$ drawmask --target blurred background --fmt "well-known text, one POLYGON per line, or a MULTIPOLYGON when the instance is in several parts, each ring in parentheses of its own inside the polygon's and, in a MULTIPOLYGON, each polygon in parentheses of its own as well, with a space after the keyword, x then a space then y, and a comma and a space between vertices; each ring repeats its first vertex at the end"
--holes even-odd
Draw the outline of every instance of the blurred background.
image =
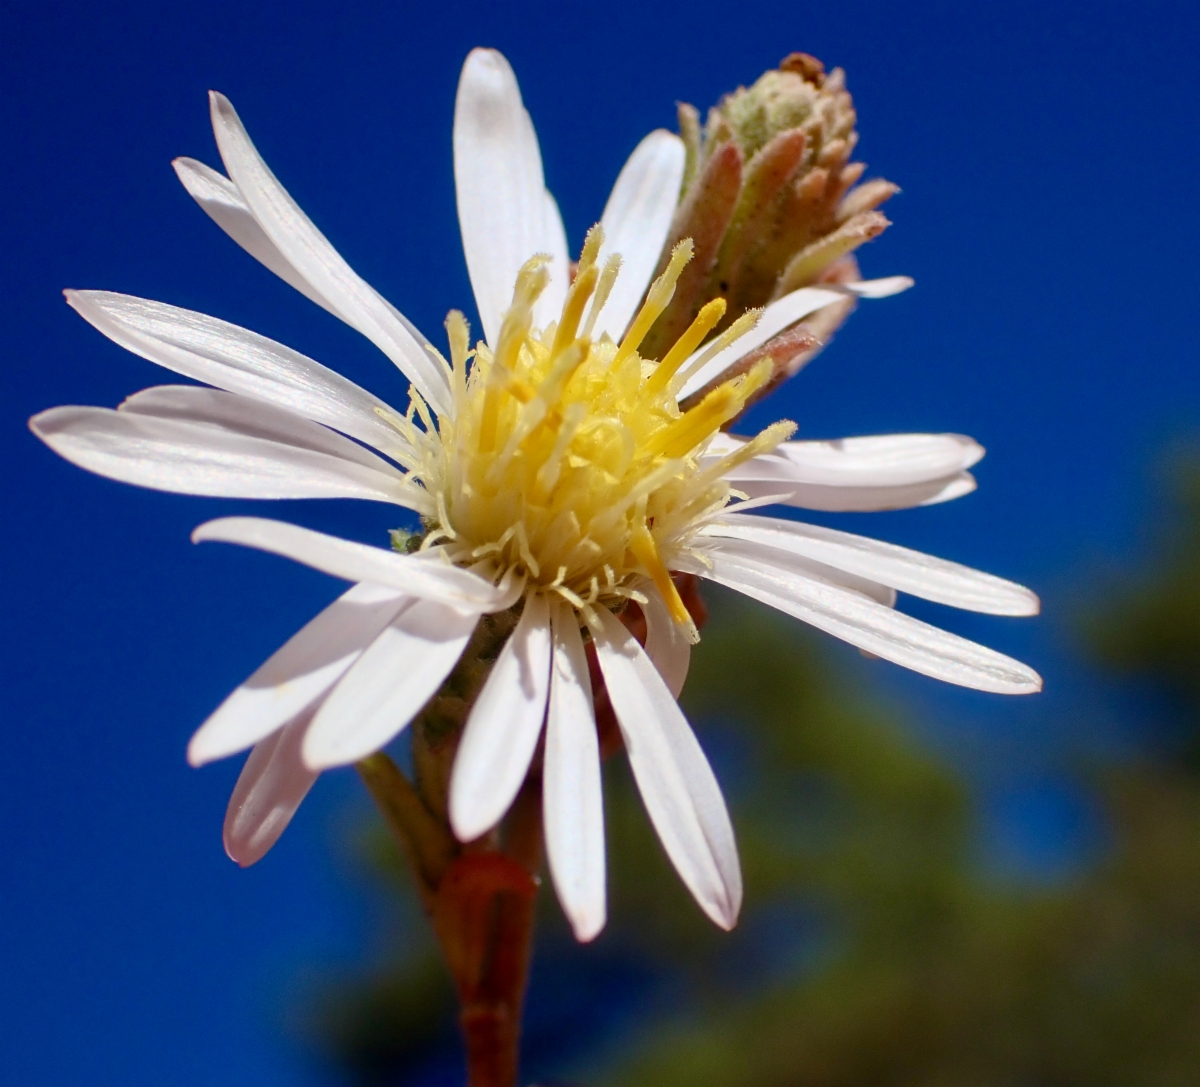
POLYGON ((865 275, 912 274, 914 291, 860 308, 829 349, 745 425, 794 417, 804 437, 954 429, 987 446, 976 495, 928 510, 811 519, 928 551, 1029 584, 1043 595, 1044 616, 1022 621, 958 614, 905 598, 905 610, 1030 662, 1046 676, 1046 694, 1018 701, 938 686, 716 593, 684 700, 730 800, 748 882, 744 920, 732 937, 708 928, 664 862, 619 757, 607 767, 612 920, 598 942, 578 948, 546 893, 526 1023, 526 1082, 920 1087, 1171 1086, 1200 1082, 1200 377, 1195 280, 1199 12, 1187 3, 604 4, 106 4, 6 2, 0 9, 4 145, 0 255, 4 393, 0 413, 4 495, 0 811, 0 1062, 12 1083, 258 1087, 460 1083, 450 992, 403 872, 352 772, 325 774, 272 854, 245 872, 224 857, 219 829, 239 759, 193 772, 183 760, 187 737, 227 692, 340 589, 331 579, 262 554, 187 543, 201 520, 251 510, 378 543, 397 514, 347 503, 233 503, 143 492, 91 477, 54 457, 26 431, 27 416, 59 403, 113 404, 165 375, 101 338, 61 302, 63 287, 121 290, 214 314, 292 345, 396 402, 405 392, 398 374, 372 347, 247 258, 191 203, 168 164, 183 153, 217 165, 204 93, 228 93, 274 171, 355 268, 432 336, 450 307, 471 309, 454 208, 449 130, 459 66, 472 45, 500 47, 516 67, 573 247, 597 218, 622 162, 646 130, 673 126, 677 99, 705 108, 798 48, 845 68, 859 114, 859 157, 904 189, 885 209, 896 225, 859 254, 865 275))

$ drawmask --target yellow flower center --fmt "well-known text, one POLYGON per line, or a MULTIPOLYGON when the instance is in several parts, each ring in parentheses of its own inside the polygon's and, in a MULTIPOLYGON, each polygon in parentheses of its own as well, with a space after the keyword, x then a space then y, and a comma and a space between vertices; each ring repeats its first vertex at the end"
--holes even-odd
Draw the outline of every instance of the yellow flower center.
POLYGON ((557 592, 586 615, 591 604, 613 605, 637 593, 636 584, 648 577, 663 595, 676 622, 691 630, 690 618, 668 574, 673 560, 684 554, 699 523, 728 503, 734 493, 722 477, 734 464, 775 447, 794 431, 794 423, 776 423, 732 455, 702 466, 700 458, 709 441, 771 377, 771 363, 765 360, 714 389, 690 410, 680 411, 676 394, 691 373, 753 324, 753 317, 732 326, 692 365, 684 364, 724 314, 724 300, 711 301, 659 363, 638 355, 640 342, 671 299, 678 276, 692 254, 690 239, 676 246, 667 269, 650 288, 645 303, 618 345, 605 335, 593 340, 592 329, 619 273, 619 256, 597 265, 602 236, 599 226, 590 231, 559 320, 540 330, 532 329, 533 305, 548 283, 545 257, 533 257, 522 269, 494 351, 481 342, 470 351, 467 323, 458 311, 447 317, 453 412, 435 421, 415 392, 408 430, 418 457, 408 476, 433 498, 437 514, 428 517, 426 544, 441 543, 456 563, 487 563, 498 574, 511 571, 535 591, 557 592), (422 428, 412 425, 413 412, 421 416, 422 428))

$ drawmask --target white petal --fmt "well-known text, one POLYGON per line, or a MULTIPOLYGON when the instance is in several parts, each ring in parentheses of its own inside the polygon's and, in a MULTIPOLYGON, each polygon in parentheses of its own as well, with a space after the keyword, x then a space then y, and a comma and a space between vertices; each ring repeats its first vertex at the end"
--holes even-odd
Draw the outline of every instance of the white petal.
POLYGON ((380 750, 403 730, 436 692, 459 659, 477 623, 479 613, 464 613, 428 599, 410 603, 377 637, 343 677, 319 709, 304 741, 303 758, 308 767, 320 769, 349 764, 380 750))
POLYGON ((287 557, 333 576, 356 582, 368 582, 475 613, 486 611, 504 600, 505 593, 474 573, 451 565, 432 552, 409 555, 342 539, 280 521, 253 517, 228 517, 206 522, 192 533, 193 542, 218 541, 239 544, 287 557))
MULTIPOLYGON (((344 456, 246 434, 213 423, 170 419, 93 407, 60 407, 43 412, 29 420, 32 431, 64 458, 82 468, 116 480, 165 491, 195 495, 271 499, 298 498, 357 498, 410 506, 401 474, 381 459, 376 468, 362 464, 357 453, 344 456)), ((316 427, 294 416, 295 424, 316 427)), ((327 430, 330 440, 339 437, 327 430)))
POLYGON ((411 599, 396 591, 367 584, 355 585, 303 627, 238 688, 234 690, 193 736, 188 748, 188 761, 194 766, 228 756, 262 739, 302 712, 314 706, 358 658, 379 633, 411 599))
MULTIPOLYGON (((968 472, 963 472, 940 482, 939 488, 911 505, 927 506, 953 500, 974 492, 978 485, 974 476, 968 472)), ((907 508, 891 506, 880 506, 875 508, 881 509, 890 508, 907 508)))
POLYGON ((864 298, 879 299, 892 296, 907 290, 914 286, 914 280, 907 276, 892 276, 866 281, 851 282, 839 284, 845 289, 864 298))
MULTIPOLYGON (((686 381, 679 393, 680 401, 703 388, 745 355, 764 344, 780 332, 812 313, 833 303, 846 300, 844 292, 818 287, 807 287, 799 289, 768 305, 762 313, 756 326, 707 362, 686 381)), ((706 350, 706 345, 697 350, 684 364, 683 369, 706 350)))
POLYGON ((151 386, 126 398, 117 408, 120 413, 203 425, 324 454, 368 467, 397 479, 403 477, 389 463, 361 445, 322 425, 317 424, 291 411, 263 401, 207 387, 187 385, 151 386))
POLYGON ((702 534, 750 541, 788 551, 927 599, 968 610, 991 614, 1021 616, 1038 614, 1040 604, 1036 595, 1020 585, 953 563, 898 546, 826 528, 748 514, 741 517, 715 521, 703 529, 702 534))
MULTIPOLYGON (((333 304, 329 302, 275 246, 254 217, 253 212, 232 181, 198 161, 188 158, 179 158, 172 162, 177 174, 189 193, 221 228, 246 251, 304 295, 340 319, 344 319, 333 304)), ((392 314, 427 352, 432 346, 420 331, 402 314, 383 299, 392 314)))
POLYGON ((745 480, 733 481, 736 488, 753 499, 772 497, 776 503, 804 509, 837 512, 872 512, 930 505, 952 500, 973 492, 978 485, 971 473, 963 472, 954 476, 924 483, 887 487, 840 487, 787 483, 777 481, 745 480))
POLYGON ((635 314, 659 260, 679 198, 686 158, 682 139, 664 130, 655 130, 642 140, 622 168, 605 207, 601 221, 605 234, 605 241, 600 254, 601 265, 613 252, 622 256, 621 270, 610 296, 595 325, 596 337, 606 332, 618 343, 635 314))
POLYGON ((805 481, 832 485, 895 486, 939 479, 970 468, 981 460, 985 453, 984 447, 968 436, 950 433, 937 434, 901 434, 859 437, 828 441, 796 441, 783 443, 776 452, 803 472, 805 481))
POLYGON ((300 748, 311 714, 305 714, 256 745, 247 760, 230 799, 224 825, 224 845, 229 857, 243 867, 252 865, 262 858, 277 841, 318 776, 306 768, 300 758, 300 748))
POLYGON ((560 318, 568 290, 570 277, 567 239, 558 206, 552 195, 545 191, 544 236, 541 251, 550 255, 551 261, 547 267, 550 274, 549 283, 534 305, 534 328, 544 328, 560 318))
POLYGON ((603 929, 606 919, 606 874, 604 820, 599 748, 588 667, 578 623, 572 610, 559 603, 552 612, 554 646, 546 730, 543 778, 543 818, 548 864, 558 898, 578 940, 588 942, 603 929))
MULTIPOLYGON (((888 608, 895 607, 897 597, 896 590, 886 585, 805 556, 755 539, 709 537, 707 541, 698 538, 695 543, 707 543, 702 552, 711 559, 715 554, 731 560, 744 560, 755 566, 774 571, 780 574, 809 580, 848 591, 888 608)), ((701 566, 689 566, 690 571, 703 575, 701 566)))
POLYGON ((467 267, 487 342, 495 346, 505 312, 511 304, 517 273, 527 259, 546 250, 546 195, 540 151, 533 124, 523 105, 516 77, 506 59, 496 50, 475 48, 469 55, 462 70, 456 101, 453 141, 458 214, 467 267))
MULTIPOLYGON (((801 319, 832 303, 846 299, 846 284, 835 287, 809 287, 801 288, 768 305, 754 328, 710 360, 685 383, 679 394, 680 400, 703 388, 740 359, 801 319)), ((885 297, 903 288, 898 282, 908 277, 891 277, 883 281, 863 281, 853 285, 855 293, 864 298, 885 297)), ((707 348, 702 347, 684 364, 684 368, 707 348)))
POLYGON ((81 316, 114 342, 158 365, 210 385, 284 407, 304 417, 340 430, 390 455, 409 455, 408 442, 384 419, 400 417, 394 409, 340 375, 301 354, 260 335, 206 315, 131 296, 97 291, 66 291, 67 301, 81 316))
POLYGON ((671 616, 664 601, 656 588, 647 583, 643 588, 647 601, 642 607, 647 623, 647 635, 645 649, 673 696, 678 697, 684 685, 690 664, 691 645, 671 616))
MULTIPOLYGON (((796 441, 781 444, 774 453, 756 457, 730 470, 724 478, 752 498, 781 494, 780 503, 803 508, 836 511, 859 511, 907 508, 946 501, 972 492, 977 484, 965 470, 984 456, 984 448, 966 436, 951 434, 901 434, 822 441, 796 441)), ((737 450, 746 440, 729 434, 716 435, 706 450, 705 459, 709 461, 737 450)))
POLYGON ((270 242, 341 318, 365 335, 388 356, 439 413, 447 412, 449 404, 449 384, 444 369, 428 355, 380 295, 355 273, 288 194, 259 155, 230 102, 221 94, 210 92, 212 124, 220 152, 230 177, 270 242))
POLYGON ((242 248, 270 270, 314 302, 340 318, 339 314, 278 250, 255 219, 251 210, 234 183, 223 175, 194 159, 181 156, 172 163, 178 177, 188 192, 217 225, 242 248))
POLYGON ((503 648, 469 716, 454 761, 449 790, 450 824, 460 841, 473 841, 496 825, 508 809, 525 779, 545 719, 550 675, 551 643, 548 606, 543 595, 528 596, 519 622, 503 648))
POLYGON ((647 655, 622 623, 603 608, 597 608, 603 626, 595 638, 599 662, 642 798, 662 844, 684 882, 707 915, 722 928, 732 929, 741 907, 742 884, 734 834, 720 789, 699 743, 670 692, 647 655))
MULTIPOLYGON (((733 469, 724 477, 730 480, 777 480, 824 486, 893 487, 942 480, 968 469, 984 457, 984 448, 968 436, 953 434, 896 434, 821 441, 795 441, 782 443, 774 453, 756 457, 733 469)), ((744 439, 722 434, 711 442, 705 453, 706 458, 729 453, 744 444, 744 439)))
POLYGON ((766 564, 717 552, 709 555, 714 568, 698 573, 809 623, 868 652, 921 673, 959 685, 1006 694, 1031 693, 1041 689, 1041 678, 1028 666, 989 649, 933 627, 867 599, 858 594, 771 567, 766 564))

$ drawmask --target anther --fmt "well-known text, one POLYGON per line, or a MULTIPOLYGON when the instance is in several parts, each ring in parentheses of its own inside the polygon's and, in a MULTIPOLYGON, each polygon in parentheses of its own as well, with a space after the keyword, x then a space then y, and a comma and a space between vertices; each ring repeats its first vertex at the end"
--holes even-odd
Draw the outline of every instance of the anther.
POLYGON ((700 403, 654 435, 647 444, 647 451, 654 455, 673 457, 684 456, 717 430, 723 424, 736 416, 753 393, 766 384, 772 374, 772 366, 769 360, 762 360, 743 376, 726 382, 707 394, 700 403))
POLYGON ((707 303, 701 310, 690 326, 670 350, 644 385, 643 391, 648 397, 664 391, 675 373, 722 318, 726 310, 726 301, 722 298, 716 298, 707 303))
POLYGON ((719 336, 693 361, 689 363, 676 375, 672 385, 673 390, 680 388, 696 373, 702 369, 713 359, 738 339, 754 328, 762 314, 762 310, 749 310, 736 320, 719 336))
POLYGON ((646 300, 629 329, 623 338, 611 365, 613 371, 632 354, 636 351, 654 323, 669 303, 674 294, 676 284, 683 269, 692 257, 694 249, 692 239, 686 238, 675 245, 667 267, 649 288, 646 300))
POLYGON ((584 266, 582 262, 574 283, 570 287, 551 350, 552 356, 557 356, 575 340, 584 309, 595 288, 599 274, 594 262, 584 266))
POLYGON ((549 258, 540 254, 525 262, 518 274, 513 303, 504 317, 489 379, 485 391, 479 431, 479 452, 491 453, 495 447, 501 396, 515 367, 521 349, 531 329, 533 305, 548 284, 549 274, 545 267, 549 258))
POLYGON ((582 331, 582 337, 591 340, 596 321, 608 299, 620 270, 622 261, 619 254, 612 254, 606 259, 596 287, 588 317, 582 331))
POLYGON ((648 529, 643 525, 634 529, 631 535, 629 546, 635 557, 654 583, 667 606, 672 618, 678 625, 687 627, 692 625, 691 617, 668 571, 660 558, 656 544, 648 529))

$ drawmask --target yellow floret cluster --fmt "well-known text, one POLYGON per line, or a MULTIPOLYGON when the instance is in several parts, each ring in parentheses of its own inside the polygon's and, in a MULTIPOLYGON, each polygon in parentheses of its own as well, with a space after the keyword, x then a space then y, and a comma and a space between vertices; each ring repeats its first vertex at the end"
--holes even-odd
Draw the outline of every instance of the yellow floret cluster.
POLYGON ((435 420, 415 392, 406 430, 417 456, 408 478, 434 500, 424 544, 444 546, 453 561, 523 578, 530 591, 556 592, 586 615, 592 603, 612 606, 637 593, 636 585, 647 577, 658 587, 677 622, 692 633, 690 619, 668 573, 703 520, 726 505, 734 493, 722 477, 734 464, 775 447, 794 431, 794 423, 776 423, 735 453, 700 464, 710 438, 770 379, 770 363, 765 361, 714 389, 690 410, 680 411, 676 395, 688 376, 754 324, 754 315, 733 325, 698 358, 684 366, 725 312, 722 299, 710 303, 660 361, 642 359, 637 348, 671 298, 676 280, 691 254, 691 240, 681 241, 619 345, 605 335, 593 340, 592 329, 619 272, 619 256, 597 263, 603 237, 598 226, 589 233, 559 320, 540 330, 532 327, 534 303, 549 282, 545 257, 534 257, 523 266, 494 351, 481 342, 471 351, 467 322, 458 311, 448 316, 452 412, 435 420))

